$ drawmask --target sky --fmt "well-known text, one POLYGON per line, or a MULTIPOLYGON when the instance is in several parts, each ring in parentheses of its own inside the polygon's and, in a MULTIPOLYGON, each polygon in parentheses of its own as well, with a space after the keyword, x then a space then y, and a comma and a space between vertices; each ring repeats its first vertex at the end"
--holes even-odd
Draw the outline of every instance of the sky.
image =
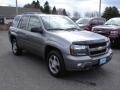
MULTIPOLYGON (((72 12, 76 11, 83 14, 83 13, 90 12, 98 11, 99 9, 99 0, 47 0, 50 4, 51 7, 56 6, 58 8, 65 8, 67 11, 72 12)), ((116 6, 120 11, 120 7, 119 3, 120 5, 120 0, 101 0, 102 2, 102 6, 101 11, 103 12, 105 8, 105 7, 110 6, 116 6)), ((0 0, 0 6, 15 6, 15 1, 17 0, 0 0)), ((19 7, 23 7, 25 4, 30 3, 34 0, 19 0, 18 1, 18 5, 19 7)), ((41 5, 43 5, 46 0, 39 0, 41 5)), ((36 1, 38 0, 35 0, 36 1)))

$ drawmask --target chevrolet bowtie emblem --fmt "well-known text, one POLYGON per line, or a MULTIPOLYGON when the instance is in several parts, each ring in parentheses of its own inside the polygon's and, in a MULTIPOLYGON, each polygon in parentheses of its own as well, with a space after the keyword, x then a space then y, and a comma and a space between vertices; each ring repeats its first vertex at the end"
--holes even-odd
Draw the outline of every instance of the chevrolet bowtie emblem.
POLYGON ((105 48, 106 47, 98 47, 97 50, 101 50, 105 48))

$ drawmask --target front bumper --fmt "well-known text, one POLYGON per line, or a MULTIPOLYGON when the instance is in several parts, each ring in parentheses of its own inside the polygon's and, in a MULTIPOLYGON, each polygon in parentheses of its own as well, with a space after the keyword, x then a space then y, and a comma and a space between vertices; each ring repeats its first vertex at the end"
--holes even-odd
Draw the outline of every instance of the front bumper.
MULTIPOLYGON (((94 66, 100 66, 99 61, 100 63, 100 59, 106 58, 106 63, 103 64, 105 64, 109 62, 111 60, 112 56, 112 50, 110 49, 106 54, 99 56, 94 57, 86 56, 79 56, 81 57, 77 56, 66 55, 68 56, 64 57, 65 61, 66 70, 70 71, 75 70, 79 71, 80 70, 87 68, 90 68, 94 66)), ((101 65, 103 65, 102 63, 101 65)))

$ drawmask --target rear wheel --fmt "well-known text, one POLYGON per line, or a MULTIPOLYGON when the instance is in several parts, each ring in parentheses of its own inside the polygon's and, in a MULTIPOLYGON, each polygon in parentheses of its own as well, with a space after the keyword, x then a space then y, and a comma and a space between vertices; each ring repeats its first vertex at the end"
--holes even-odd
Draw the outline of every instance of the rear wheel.
POLYGON ((22 50, 18 47, 16 39, 13 39, 12 42, 12 51, 14 55, 21 55, 22 54, 22 50))
POLYGON ((51 51, 50 51, 47 56, 47 65, 48 69, 52 76, 56 77, 60 77, 64 75, 65 73, 65 67, 63 58, 59 51, 55 50, 51 51))

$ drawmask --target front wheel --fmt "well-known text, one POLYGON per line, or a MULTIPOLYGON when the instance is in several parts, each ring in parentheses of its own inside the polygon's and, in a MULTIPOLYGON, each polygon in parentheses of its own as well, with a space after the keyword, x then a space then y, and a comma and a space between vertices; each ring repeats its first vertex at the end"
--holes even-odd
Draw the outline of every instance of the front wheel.
POLYGON ((13 39, 12 42, 12 51, 14 55, 21 55, 22 54, 22 50, 18 47, 16 39, 13 39))
POLYGON ((60 77, 64 75, 65 73, 65 67, 63 58, 59 51, 55 50, 57 51, 54 50, 52 51, 50 51, 47 56, 47 65, 48 69, 52 76, 56 77, 60 77))

